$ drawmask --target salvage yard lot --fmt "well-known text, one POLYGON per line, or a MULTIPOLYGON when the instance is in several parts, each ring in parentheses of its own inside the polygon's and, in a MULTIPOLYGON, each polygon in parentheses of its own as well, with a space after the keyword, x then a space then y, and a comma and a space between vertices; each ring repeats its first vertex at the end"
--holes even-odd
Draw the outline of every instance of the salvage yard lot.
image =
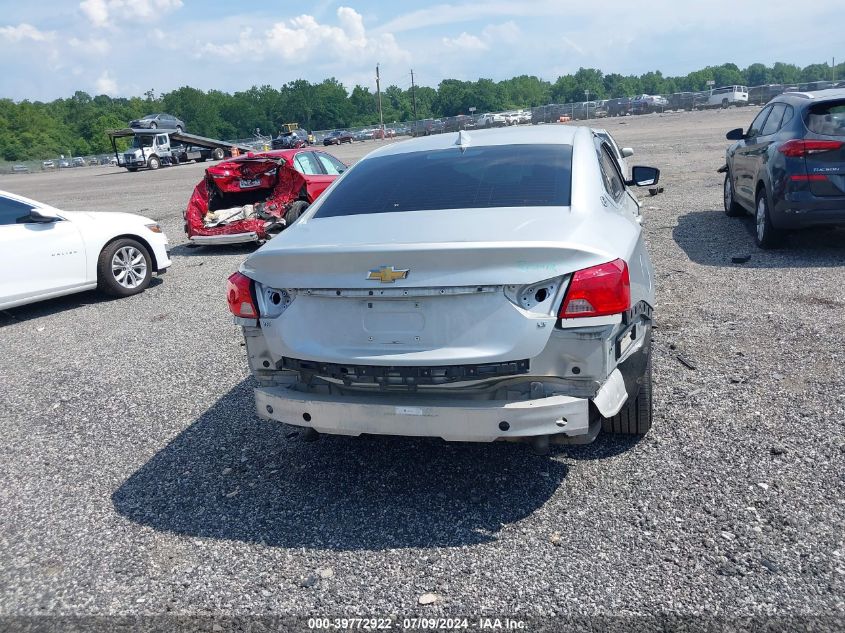
MULTIPOLYGON (((161 223, 174 246, 172 269, 140 296, 114 301, 89 293, 0 312, 0 508, 0 615, 142 613, 225 614, 495 614, 499 615, 701 613, 740 615, 840 614, 845 613, 845 350, 845 230, 795 234, 783 251, 761 252, 753 244, 751 219, 729 219, 722 211, 722 165, 726 130, 748 124, 757 108, 601 120, 622 145, 636 149, 629 163, 661 167, 664 193, 652 198, 643 192, 645 231, 657 278, 654 429, 640 442, 601 437, 590 447, 558 447, 546 458, 519 444, 466 445, 398 438, 323 438, 303 443, 295 428, 262 422, 255 416, 240 329, 233 325, 224 298, 225 280, 252 247, 186 248, 181 215, 204 164, 135 173, 99 167, 0 178, 0 187, 70 210, 119 210, 146 214, 161 223), (439 597, 433 605, 418 606, 419 596, 430 591, 439 597)), ((329 149, 352 162, 379 142, 329 149)))

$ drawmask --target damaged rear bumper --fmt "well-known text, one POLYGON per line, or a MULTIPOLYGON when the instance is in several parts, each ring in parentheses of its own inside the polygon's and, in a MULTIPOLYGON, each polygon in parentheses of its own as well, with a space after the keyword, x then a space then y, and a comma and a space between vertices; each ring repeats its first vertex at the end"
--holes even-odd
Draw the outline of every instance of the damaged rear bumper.
POLYGON ((219 245, 245 243, 258 241, 262 238, 255 232, 240 233, 208 235, 193 235, 188 238, 193 243, 201 245, 211 244, 212 245, 219 245))
POLYGON ((302 392, 280 386, 255 388, 255 398, 258 415, 263 419, 312 428, 323 433, 354 436, 369 434, 426 437, 438 437, 448 441, 486 442, 554 435, 590 441, 595 436, 591 431, 588 399, 561 395, 518 401, 463 401, 421 398, 397 398, 387 402, 381 397, 358 396, 354 397, 302 392))

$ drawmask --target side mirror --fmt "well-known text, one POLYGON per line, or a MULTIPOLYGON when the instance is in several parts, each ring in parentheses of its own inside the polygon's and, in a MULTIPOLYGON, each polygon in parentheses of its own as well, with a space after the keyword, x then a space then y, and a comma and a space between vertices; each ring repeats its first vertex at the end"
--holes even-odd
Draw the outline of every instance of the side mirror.
POLYGON ((726 135, 726 139, 736 141, 745 139, 745 134, 742 128, 737 128, 729 131, 726 135))
POLYGON ((623 147, 625 148, 621 148, 620 152, 622 157, 625 158, 629 157, 635 154, 633 149, 628 147, 623 147))
POLYGON ((42 223, 44 224, 57 222, 61 219, 56 216, 46 214, 36 209, 31 209, 29 216, 29 223, 42 223))
POLYGON ((652 186, 658 183, 660 174, 660 170, 654 167, 640 166, 634 166, 632 169, 632 179, 626 182, 626 185, 631 186, 652 186))

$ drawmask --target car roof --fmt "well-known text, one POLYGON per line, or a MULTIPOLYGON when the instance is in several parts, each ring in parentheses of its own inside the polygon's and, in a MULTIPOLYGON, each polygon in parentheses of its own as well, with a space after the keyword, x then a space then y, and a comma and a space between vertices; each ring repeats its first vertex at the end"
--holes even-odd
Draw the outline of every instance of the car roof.
POLYGON ((591 131, 589 127, 551 124, 531 127, 517 126, 502 128, 444 133, 402 141, 381 148, 368 155, 373 157, 452 148, 458 144, 459 136, 467 146, 528 145, 546 144, 571 145, 580 129, 591 131))
POLYGON ((809 91, 785 92, 777 96, 769 102, 787 101, 795 103, 808 103, 845 98, 845 88, 832 88, 823 90, 809 91))

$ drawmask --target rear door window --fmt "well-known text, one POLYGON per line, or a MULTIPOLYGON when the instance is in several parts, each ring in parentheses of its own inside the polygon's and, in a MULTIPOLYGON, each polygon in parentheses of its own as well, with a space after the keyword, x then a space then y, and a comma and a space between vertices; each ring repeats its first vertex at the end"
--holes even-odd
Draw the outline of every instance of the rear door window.
POLYGON ((507 207, 566 206, 570 204, 572 149, 570 145, 531 145, 471 146, 430 151, 401 153, 363 160, 347 173, 328 197, 323 199, 314 217, 321 218, 364 214, 432 210, 507 207))
POLYGON ((773 134, 780 130, 780 126, 786 107, 783 103, 777 103, 772 106, 773 107, 760 133, 762 137, 773 134))
POLYGON ((296 156, 294 160, 296 170, 305 175, 320 175, 323 173, 319 164, 314 157, 312 152, 300 152, 296 156))
POLYGON ((821 135, 832 136, 845 136, 845 99, 814 104, 808 110, 806 121, 806 126, 810 131, 821 135))
POLYGON ((620 173, 617 160, 612 155, 612 151, 607 143, 603 143, 599 153, 599 157, 600 167, 605 188, 607 192, 615 201, 619 201, 624 193, 625 189, 624 182, 620 173))

